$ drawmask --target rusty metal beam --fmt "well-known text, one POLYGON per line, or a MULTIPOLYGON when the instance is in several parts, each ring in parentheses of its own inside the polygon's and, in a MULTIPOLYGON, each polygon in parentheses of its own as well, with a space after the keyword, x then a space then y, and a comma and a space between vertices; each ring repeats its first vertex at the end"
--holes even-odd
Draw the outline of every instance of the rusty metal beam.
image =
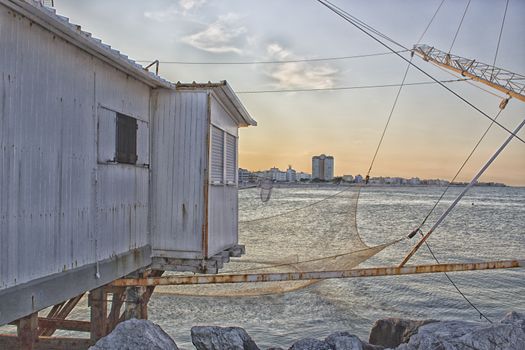
POLYGON ((415 45, 412 51, 423 59, 443 68, 448 69, 491 87, 525 103, 525 76, 497 67, 470 59, 447 53, 427 45, 415 45))
MULTIPOLYGON (((63 330, 67 330, 85 332, 90 332, 90 321, 70 320, 58 318, 46 317, 38 317, 38 328, 40 332, 43 329, 49 328, 53 328, 55 330, 59 329, 63 330)), ((17 321, 10 322, 9 325, 19 326, 21 320, 15 320, 17 321)))
MULTIPOLYGON (((90 346, 94 344, 89 338, 78 338, 56 337, 39 337, 33 346, 33 350, 87 350, 90 346)), ((0 349, 21 349, 19 336, 13 335, 2 335, 0 337, 0 349)))
POLYGON ((20 344, 19 339, 17 335, 9 334, 0 334, 0 349, 18 349, 20 348, 20 344))
POLYGON ((505 260, 503 261, 495 261, 471 263, 460 263, 417 265, 398 267, 393 266, 387 267, 364 268, 336 271, 320 271, 298 272, 276 273, 259 273, 215 275, 173 276, 141 278, 135 278, 119 279, 110 284, 114 286, 146 286, 169 285, 211 284, 216 283, 247 283, 310 280, 317 280, 341 278, 373 277, 397 275, 432 273, 466 271, 509 268, 525 267, 525 260, 505 260))
POLYGON ((87 350, 90 346, 94 344, 89 338, 80 338, 58 337, 40 337, 36 346, 34 350, 87 350))
POLYGON ((65 330, 85 332, 91 332, 91 325, 89 321, 72 320, 68 320, 55 318, 48 318, 38 317, 38 323, 39 327, 58 329, 65 330))
POLYGON ((474 186, 482 175, 497 158, 518 133, 525 125, 525 118, 508 137, 490 158, 481 168, 472 179, 468 185, 464 187, 462 191, 450 205, 441 215, 427 232, 403 259, 399 266, 399 267, 403 267, 417 251, 449 214, 469 190, 470 188, 474 186))

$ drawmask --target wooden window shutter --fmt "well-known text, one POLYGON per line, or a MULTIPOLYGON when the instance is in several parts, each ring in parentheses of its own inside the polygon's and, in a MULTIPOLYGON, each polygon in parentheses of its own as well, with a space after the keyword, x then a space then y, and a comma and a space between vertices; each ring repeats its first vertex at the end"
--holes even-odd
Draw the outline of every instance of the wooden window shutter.
POLYGON ((116 144, 116 161, 120 163, 136 164, 137 160, 137 134, 138 124, 136 119, 123 114, 117 113, 116 144))
POLYGON ((224 132, 220 129, 212 125, 211 135, 211 139, 210 170, 210 179, 211 183, 223 183, 224 181, 224 132))
POLYGON ((237 146, 237 140, 235 136, 226 133, 226 150, 225 154, 226 166, 226 182, 230 184, 234 184, 236 180, 237 166, 236 168, 237 146))

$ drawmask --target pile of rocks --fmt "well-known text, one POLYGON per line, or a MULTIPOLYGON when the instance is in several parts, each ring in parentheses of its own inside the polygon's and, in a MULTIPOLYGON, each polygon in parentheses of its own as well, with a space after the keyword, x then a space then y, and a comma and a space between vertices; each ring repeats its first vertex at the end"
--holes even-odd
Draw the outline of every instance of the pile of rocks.
MULTIPOLYGON (((447 350, 525 350, 525 315, 512 311, 500 321, 493 324, 459 321, 443 321, 431 320, 419 321, 391 318, 376 321, 371 331, 369 341, 366 342, 347 332, 336 332, 322 340, 311 338, 302 339, 294 343, 288 350, 381 350, 385 349, 410 350, 442 349, 447 350)), ((157 325, 147 320, 129 320, 118 325, 110 335, 99 340, 90 350, 109 350, 138 349, 172 350, 178 349, 176 343, 157 325)), ((244 329, 237 327, 216 327, 198 326, 191 329, 192 342, 197 350, 261 350, 244 329)), ((267 350, 285 350, 282 348, 271 348, 267 350)))

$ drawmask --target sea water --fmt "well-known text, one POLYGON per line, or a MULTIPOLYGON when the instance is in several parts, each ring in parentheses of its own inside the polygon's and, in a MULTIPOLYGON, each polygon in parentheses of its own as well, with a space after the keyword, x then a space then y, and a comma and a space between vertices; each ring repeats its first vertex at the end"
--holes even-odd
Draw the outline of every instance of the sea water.
MULTIPOLYGON (((190 328, 197 325, 238 326, 244 328, 261 348, 276 346, 287 348, 296 340, 307 337, 323 338, 336 331, 347 331, 367 341, 372 323, 379 318, 396 317, 416 319, 456 319, 485 322, 454 288, 443 274, 395 276, 326 280, 294 292, 253 297, 197 297, 155 292, 149 304, 149 319, 158 324, 173 338, 181 349, 195 349, 191 343, 190 328)), ((428 241, 440 262, 469 262, 500 259, 525 258, 525 188, 499 187, 474 187, 433 234, 428 241)), ((357 222, 362 239, 369 245, 377 245, 405 236, 417 227, 443 192, 443 187, 422 187, 365 187, 361 192, 357 208, 357 222)), ((449 275, 469 300, 491 320, 499 320, 510 310, 525 312, 525 268, 515 269, 450 273, 449 275)), ((249 249, 259 246, 267 249, 263 242, 273 242, 270 238, 285 229, 294 240, 299 238, 306 222, 318 224, 320 236, 339 227, 332 225, 331 209, 338 210, 343 202, 351 200, 353 196, 346 192, 329 199, 316 206, 271 220, 260 221, 266 231, 257 236, 250 233, 250 226, 241 225, 240 244, 245 243, 249 249)), ((275 188, 269 203, 261 204, 257 189, 239 191, 239 217, 241 221, 294 210, 334 195, 342 188, 305 186, 297 188, 275 188)), ((397 265, 416 242, 415 238, 392 245, 359 266, 363 267, 397 265)), ((460 187, 451 187, 424 227, 429 228, 461 191, 460 187)), ((84 297, 69 318, 88 320, 90 312, 84 297)), ((435 262, 424 245, 410 263, 424 264, 435 262)), ((57 331, 56 336, 79 336, 69 331, 57 331)), ((290 251, 283 252, 276 246, 275 255, 293 255, 290 251)), ((13 326, 3 326, 2 332, 17 332, 13 326)))
MULTIPOLYGON (((160 325, 184 349, 193 349, 189 330, 196 325, 238 326, 245 328, 261 348, 273 346, 289 347, 296 340, 306 337, 323 338, 335 331, 348 331, 367 341, 371 326, 377 318, 398 317, 417 319, 458 319, 485 322, 454 288, 442 273, 420 275, 327 280, 294 292, 253 297, 200 297, 155 293, 150 301, 149 318, 160 325)), ((506 187, 474 187, 427 241, 441 262, 464 262, 518 258, 525 259, 525 189, 506 187)), ((362 190, 358 204, 357 221, 361 237, 369 245, 376 245, 407 235, 422 221, 443 191, 444 187, 367 187, 362 190)), ((510 310, 525 311, 525 269, 461 272, 448 274, 460 289, 489 319, 497 320, 510 310)), ((341 188, 274 188, 273 199, 283 204, 255 211, 253 207, 261 208, 257 190, 240 191, 240 220, 291 210, 330 196, 341 188)), ((394 244, 359 266, 363 267, 397 265, 415 242, 415 238, 394 244)), ((423 228, 428 228, 462 190, 452 186, 423 228)), ((411 262, 421 264, 435 262, 424 245, 411 262)), ((252 237, 245 227, 240 233, 240 243, 249 243, 255 240, 264 241, 266 237, 252 237)), ((327 209, 346 198, 337 196, 322 203, 327 209)), ((300 215, 291 215, 287 219, 301 230, 300 215)), ((319 221, 328 228, 331 217, 325 211, 319 221)), ((274 227, 269 219, 266 235, 279 231, 283 227, 274 227)), ((275 246, 276 254, 281 254, 275 246)))

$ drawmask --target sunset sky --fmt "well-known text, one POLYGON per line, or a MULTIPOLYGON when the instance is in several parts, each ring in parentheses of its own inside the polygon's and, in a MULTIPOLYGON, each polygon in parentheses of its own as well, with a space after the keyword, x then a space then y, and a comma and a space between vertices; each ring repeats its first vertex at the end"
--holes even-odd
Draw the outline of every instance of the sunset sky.
MULTIPOLYGON (((392 54, 371 57, 281 64, 203 65, 160 64, 160 75, 174 82, 209 81, 227 80, 260 126, 240 130, 240 166, 254 171, 276 166, 284 170, 289 164, 300 171, 311 172, 311 156, 323 153, 335 156, 335 175, 366 173, 397 92, 396 87, 326 91, 246 93, 256 91, 330 88, 401 83, 407 63, 392 54)), ((56 11, 133 59, 146 61, 223 62, 274 61, 348 56, 384 53, 388 51, 314 0, 111 0, 55 0, 56 11)), ((404 87, 370 176, 392 176, 451 179, 490 121, 437 84, 404 87)), ((353 15, 407 47, 416 43, 442 0, 371 1, 367 0, 333 1, 353 15)), ((471 0, 451 53, 492 64, 507 0, 471 0)), ((525 1, 510 0, 495 65, 525 75, 525 1)), ((446 51, 450 49, 468 0, 446 0, 421 42, 446 51)), ((502 182, 515 185, 525 185, 525 143, 514 140, 481 180, 502 182)), ((505 139, 508 133, 494 126, 461 175, 460 180, 468 180, 505 139)), ((496 114, 501 99, 464 82, 455 82, 447 85, 492 117, 496 114)), ((525 116, 525 103, 512 99, 498 120, 512 131, 525 116)), ((451 75, 414 56, 414 63, 440 80, 455 79, 451 75)), ((424 82, 430 79, 411 68, 406 82, 424 82)), ((525 138, 524 129, 518 135, 525 138)), ((504 94, 487 88, 500 96, 504 94)))

